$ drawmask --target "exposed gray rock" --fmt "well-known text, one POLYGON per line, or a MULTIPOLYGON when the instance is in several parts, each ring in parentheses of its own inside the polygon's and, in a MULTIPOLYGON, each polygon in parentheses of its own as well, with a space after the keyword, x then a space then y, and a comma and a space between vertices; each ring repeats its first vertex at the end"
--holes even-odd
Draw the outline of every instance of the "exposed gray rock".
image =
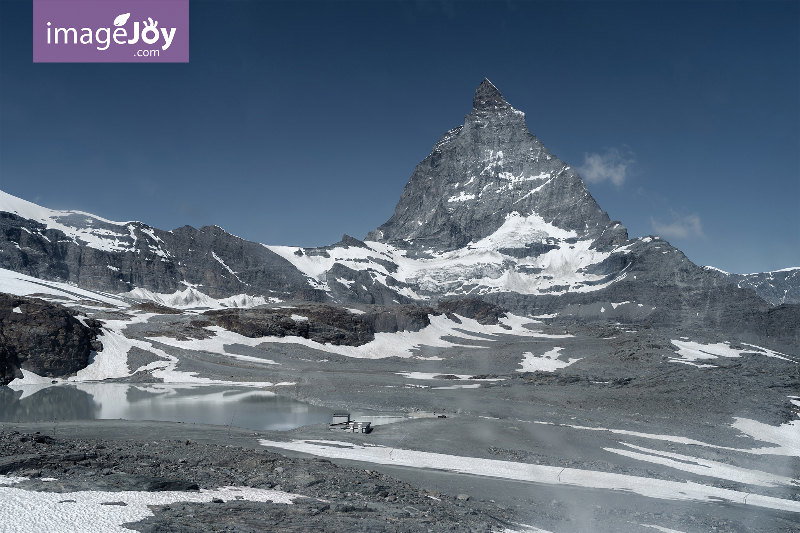
POLYGON ((203 316, 217 325, 229 330, 251 338, 270 336, 281 337, 292 336, 306 338, 317 342, 338 345, 360 346, 374 340, 374 334, 379 332, 418 331, 430 324, 429 314, 440 314, 430 308, 408 305, 388 307, 374 306, 362 314, 354 313, 344 308, 322 304, 315 305, 300 305, 288 308, 233 309, 206 311, 203 316))
MULTIPOLYGON (((127 529, 145 532, 176 532, 218 531, 267 532, 272 531, 311 532, 366 531, 405 533, 464 531, 504 531, 515 514, 496 504, 459 497, 455 498, 415 486, 378 472, 338 465, 326 460, 286 457, 269 451, 169 440, 147 443, 124 440, 67 439, 59 437, 42 444, 35 439, 42 435, 14 432, 0 434, 0 473, 26 476, 32 478, 13 486, 25 490, 64 493, 63 503, 74 502, 67 493, 86 490, 113 492, 130 491, 192 491, 230 486, 285 490, 301 496, 290 505, 280 503, 214 499, 207 503, 178 502, 150 507, 152 515, 141 521, 124 524, 127 529), (42 482, 47 476, 57 481, 42 482)), ((105 505, 126 505, 121 501, 101 502, 105 505)))
POLYGON ((83 215, 71 215, 57 218, 59 223, 68 224, 88 234, 94 232, 103 239, 105 249, 99 249, 78 237, 71 237, 57 229, 48 229, 45 224, 10 213, 0 212, 0 267, 19 272, 45 280, 71 282, 88 289, 122 293, 139 287, 158 293, 170 293, 187 288, 185 283, 199 286, 199 290, 217 299, 237 294, 263 295, 322 302, 327 299, 326 294, 309 286, 307 278, 290 263, 262 245, 240 239, 215 226, 208 226, 198 229, 187 226, 166 232, 135 221, 122 225, 83 215))
POLYGON ((0 385, 4 385, 16 378, 22 378, 21 368, 42 376, 53 377, 68 376, 87 366, 91 350, 102 351, 102 345, 97 339, 102 323, 93 319, 85 319, 85 325, 73 316, 74 312, 67 308, 38 299, 21 297, 0 293, 0 385))
POLYGON ((791 304, 800 304, 800 268, 793 268, 770 272, 747 274, 736 274, 708 268, 714 272, 725 277, 741 288, 752 288, 760 296, 772 305, 791 304))
POLYGON ((448 314, 454 314, 473 319, 482 324, 497 324, 501 318, 506 316, 504 309, 499 306, 492 304, 476 298, 466 298, 458 300, 448 300, 439 303, 438 308, 439 310, 448 314))
POLYGON ((505 222, 507 215, 516 212, 524 216, 538 214, 548 223, 560 228, 575 230, 581 238, 602 239, 597 246, 607 246, 623 242, 628 238, 625 228, 611 221, 597 204, 574 169, 551 154, 529 130, 525 122, 525 114, 511 107, 492 83, 485 79, 477 89, 471 114, 467 115, 463 126, 448 131, 436 145, 430 155, 416 167, 390 220, 368 235, 366 239, 394 244, 405 248, 447 250, 461 248, 493 233, 505 222))

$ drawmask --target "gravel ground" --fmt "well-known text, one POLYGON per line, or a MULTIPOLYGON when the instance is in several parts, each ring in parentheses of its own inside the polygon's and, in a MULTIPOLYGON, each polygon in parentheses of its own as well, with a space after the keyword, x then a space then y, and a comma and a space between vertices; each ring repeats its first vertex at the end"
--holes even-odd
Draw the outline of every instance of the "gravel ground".
POLYGON ((330 531, 420 532, 437 531, 501 531, 513 521, 513 513, 494 504, 458 495, 454 497, 421 489, 376 471, 337 465, 325 459, 291 458, 265 450, 184 440, 161 440, 145 442, 102 439, 54 438, 42 433, 11 430, 0 436, 0 473, 30 478, 13 486, 27 490, 67 493, 90 490, 115 491, 187 491, 232 486, 275 489, 305 496, 292 505, 243 501, 200 503, 182 503, 151 507, 155 516, 125 527, 144 532, 177 531, 289 531, 293 532, 330 531), (41 481, 53 477, 58 481, 41 481))

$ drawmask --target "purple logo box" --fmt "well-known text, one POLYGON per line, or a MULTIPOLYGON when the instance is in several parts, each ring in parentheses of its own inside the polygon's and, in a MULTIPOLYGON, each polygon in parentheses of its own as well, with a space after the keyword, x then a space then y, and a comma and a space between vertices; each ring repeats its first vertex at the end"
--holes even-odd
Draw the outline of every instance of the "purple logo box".
POLYGON ((189 62, 189 0, 33 0, 33 62, 189 62))

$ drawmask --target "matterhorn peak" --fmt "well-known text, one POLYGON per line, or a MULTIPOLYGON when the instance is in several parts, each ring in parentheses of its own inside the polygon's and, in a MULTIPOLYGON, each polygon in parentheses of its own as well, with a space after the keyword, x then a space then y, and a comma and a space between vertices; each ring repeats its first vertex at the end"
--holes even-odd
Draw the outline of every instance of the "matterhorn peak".
POLYGON ((507 109, 511 107, 503 97, 498 88, 485 77, 477 88, 473 101, 473 106, 476 111, 493 111, 507 109))
POLYGON ((501 241, 507 253, 522 256, 551 239, 582 239, 590 243, 604 236, 595 246, 615 245, 627 239, 624 228, 618 224, 612 227, 609 217, 597 204, 574 169, 550 153, 528 129, 523 112, 513 109, 489 80, 485 78, 476 90, 472 112, 465 117, 464 125, 448 130, 436 144, 430 155, 416 167, 391 218, 367 236, 367 240, 386 242, 420 254, 445 252, 472 246, 493 246, 501 241), (519 239, 491 237, 497 233, 520 235, 519 239))

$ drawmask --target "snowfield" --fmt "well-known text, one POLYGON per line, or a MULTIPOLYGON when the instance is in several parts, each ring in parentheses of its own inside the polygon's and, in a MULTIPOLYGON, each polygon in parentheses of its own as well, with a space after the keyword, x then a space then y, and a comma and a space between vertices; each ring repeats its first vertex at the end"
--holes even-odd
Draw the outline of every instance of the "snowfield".
MULTIPOLYGON (((629 246, 621 246, 612 251, 601 252, 592 248, 592 240, 580 240, 568 245, 563 239, 575 238, 578 234, 551 225, 536 213, 526 216, 514 211, 508 215, 503 225, 494 233, 461 249, 447 252, 430 252, 431 258, 408 258, 407 251, 391 245, 374 241, 365 241, 367 248, 351 246, 329 249, 327 255, 307 255, 301 248, 284 246, 265 246, 287 260, 308 277, 310 286, 330 291, 326 274, 337 263, 356 271, 369 271, 376 282, 386 285, 386 277, 390 276, 406 286, 396 290, 405 296, 416 299, 428 299, 427 293, 447 295, 463 295, 463 285, 478 285, 468 294, 483 294, 510 290, 522 294, 562 294, 568 291, 589 292, 601 289, 624 278, 624 272, 612 280, 601 283, 605 276, 586 273, 587 267, 600 263, 615 253, 629 253, 629 246), (555 247, 534 258, 518 258, 504 254, 499 250, 518 249, 534 243, 546 244, 555 247), (389 261, 398 267, 395 271, 391 271, 380 261, 389 261)), ((351 280, 337 279, 339 283, 351 287, 351 280)))
POLYGON ((526 352, 522 361, 521 366, 517 371, 520 372, 537 372, 535 371, 551 372, 568 366, 580 360, 580 358, 570 358, 566 361, 560 359, 560 352, 564 349, 560 347, 556 347, 540 356, 535 356, 530 352, 526 352))
MULTIPOLYGON (((34 294, 50 295, 53 301, 60 303, 83 300, 95 301, 102 304, 108 304, 120 307, 126 307, 130 306, 125 300, 116 295, 82 289, 73 284, 41 280, 37 278, 5 269, 0 269, 0 291, 18 296, 26 296, 34 294)), ((45 295, 44 299, 48 299, 45 295)))
MULTIPOLYGON (((682 482, 672 481, 605 472, 451 455, 375 445, 359 445, 342 441, 312 440, 275 441, 266 439, 259 439, 263 446, 294 451, 332 459, 347 459, 379 464, 426 469, 442 469, 465 474, 554 485, 560 485, 628 492, 651 498, 709 503, 722 500, 733 503, 746 503, 750 506, 800 513, 800 502, 721 488, 689 481, 682 482)), ((731 469, 706 465, 708 469, 707 475, 723 479, 731 475, 731 469)), ((779 477, 739 470, 735 474, 752 479, 777 481, 779 477)))
POLYGON ((713 344, 703 344, 696 342, 685 340, 671 340, 672 344, 678 348, 677 352, 680 357, 670 359, 671 362, 681 363, 686 364, 700 368, 716 368, 717 365, 697 363, 698 360, 713 360, 720 357, 733 358, 741 357, 743 354, 756 353, 794 363, 798 362, 782 353, 746 343, 741 344, 747 348, 741 349, 735 349, 730 346, 730 343, 724 342, 713 344))
POLYGON ((88 533, 131 532, 121 525, 125 523, 140 521, 153 515, 148 506, 185 502, 210 503, 214 498, 226 501, 241 499, 250 501, 292 504, 293 500, 303 496, 282 491, 241 487, 224 487, 214 490, 203 490, 196 492, 167 491, 157 492, 119 491, 115 492, 89 491, 60 493, 31 491, 5 486, 19 482, 27 478, 11 478, 0 475, 0 500, 3 504, 0 508, 0 531, 12 531, 22 533, 68 533, 83 532, 88 533))
POLYGON ((484 325, 474 320, 458 316, 460 324, 449 319, 446 315, 430 316, 430 325, 417 332, 376 333, 374 340, 361 346, 352 346, 325 344, 301 337, 263 337, 254 339, 213 326, 206 328, 217 333, 215 337, 204 339, 177 340, 169 337, 152 337, 153 341, 179 348, 224 353, 224 344, 243 344, 247 346, 257 346, 264 343, 283 344, 298 344, 312 349, 354 358, 377 359, 392 357, 411 358, 421 346, 445 348, 455 347, 482 349, 487 346, 469 344, 469 341, 485 341, 503 335, 546 338, 563 338, 563 335, 548 335, 526 328, 525 325, 536 321, 510 314, 499 321, 511 329, 505 329, 499 325, 484 325))
POLYGON ((252 296, 245 294, 240 294, 220 299, 214 299, 202 293, 194 287, 188 287, 184 290, 170 294, 162 293, 155 293, 143 288, 138 288, 120 295, 140 301, 148 301, 178 309, 218 309, 234 307, 243 308, 253 307, 270 303, 280 303, 280 299, 272 297, 252 296))
POLYGON ((136 234, 137 229, 146 236, 147 246, 150 251, 163 258, 171 256, 160 245, 161 241, 154 234, 152 229, 139 222, 117 222, 79 211, 57 211, 40 206, 0 191, 0 211, 16 214, 24 218, 34 220, 43 224, 49 229, 60 230, 76 244, 81 244, 95 249, 114 252, 135 251, 138 238, 136 234))

